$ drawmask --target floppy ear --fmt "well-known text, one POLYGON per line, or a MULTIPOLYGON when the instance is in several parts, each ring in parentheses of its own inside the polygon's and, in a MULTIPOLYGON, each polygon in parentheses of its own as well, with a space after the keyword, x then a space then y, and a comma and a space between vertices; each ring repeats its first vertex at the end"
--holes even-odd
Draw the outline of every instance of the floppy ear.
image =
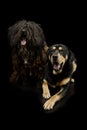
POLYGON ((50 47, 49 47, 47 51, 47 56, 48 58, 51 52, 50 47))
POLYGON ((13 25, 9 27, 8 30, 8 41, 10 46, 13 47, 14 43, 14 34, 15 30, 14 32, 14 26, 13 25))

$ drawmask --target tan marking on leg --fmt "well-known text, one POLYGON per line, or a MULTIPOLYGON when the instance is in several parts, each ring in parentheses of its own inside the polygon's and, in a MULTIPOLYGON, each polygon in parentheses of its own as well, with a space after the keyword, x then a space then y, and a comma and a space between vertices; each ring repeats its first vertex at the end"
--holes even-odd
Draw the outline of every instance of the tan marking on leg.
MULTIPOLYGON (((58 95, 58 93, 57 93, 54 95, 49 99, 45 102, 43 106, 45 110, 48 110, 53 109, 54 106, 57 101, 62 100, 60 99, 64 97, 62 95, 58 95)), ((61 90, 60 89, 60 91, 61 91, 61 90)))
POLYGON ((48 84, 46 80, 44 78, 42 86, 43 94, 42 94, 45 99, 46 97, 46 99, 50 97, 51 96, 50 93, 48 86, 48 84))
POLYGON ((70 81, 70 78, 69 77, 64 79, 58 83, 56 84, 60 86, 65 85, 70 81))

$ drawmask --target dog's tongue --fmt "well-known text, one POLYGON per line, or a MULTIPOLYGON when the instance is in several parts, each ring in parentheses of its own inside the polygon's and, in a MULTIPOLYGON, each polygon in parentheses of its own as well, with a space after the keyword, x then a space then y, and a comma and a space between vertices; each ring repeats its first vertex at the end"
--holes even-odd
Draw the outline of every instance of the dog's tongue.
POLYGON ((55 64, 53 66, 54 71, 55 70, 59 70, 60 69, 60 65, 58 64, 59 65, 55 64))
POLYGON ((26 45, 26 40, 24 38, 21 42, 21 45, 26 45))

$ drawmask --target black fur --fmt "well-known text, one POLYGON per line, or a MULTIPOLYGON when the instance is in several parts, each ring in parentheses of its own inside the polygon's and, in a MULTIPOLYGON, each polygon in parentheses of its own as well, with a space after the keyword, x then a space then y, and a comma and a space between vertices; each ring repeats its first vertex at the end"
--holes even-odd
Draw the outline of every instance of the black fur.
MULTIPOLYGON (((63 70, 62 68, 62 73, 60 73, 56 75, 55 75, 52 73, 53 67, 51 63, 50 64, 50 60, 49 59, 47 65, 46 63, 45 72, 45 77, 44 77, 47 81, 53 85, 57 85, 55 84, 60 81, 66 77, 68 77, 72 78, 73 74, 72 72, 73 68, 72 63, 74 60, 77 65, 77 63, 74 53, 70 50, 69 50, 68 46, 66 51, 65 49, 66 52, 64 53, 68 55, 68 59, 64 65, 63 70)), ((48 58, 50 54, 51 54, 50 49, 51 48, 56 45, 52 45, 54 46, 49 47, 48 52, 48 58)), ((59 44, 58 44, 58 46, 63 46, 59 44)), ((65 46, 66 47, 64 44, 63 47, 65 46)))
POLYGON ((50 110, 54 108, 55 108, 55 103, 58 102, 57 105, 59 106, 56 108, 60 108, 62 104, 63 100, 68 99, 69 95, 73 95, 71 94, 71 90, 73 91, 74 89, 72 90, 72 86, 74 86, 74 81, 73 77, 75 70, 76 72, 77 66, 77 60, 74 53, 65 45, 61 44, 57 44, 50 46, 47 53, 48 55, 48 63, 46 65, 44 73, 44 77, 42 85, 42 91, 43 89, 42 95, 43 93, 43 98, 46 98, 46 100, 43 105, 45 110, 50 110), (48 87, 48 89, 45 88, 48 87), (53 103, 54 105, 51 104, 53 103), (58 100, 57 98, 58 96, 58 100), (67 98, 64 98, 65 97, 67 98), (53 99, 54 98, 56 99, 53 99), (48 102, 50 103, 47 103, 48 102))
POLYGON ((46 51, 47 45, 45 37, 43 30, 40 25, 34 22, 35 21, 19 20, 21 21, 17 21, 15 24, 8 28, 8 35, 9 43, 11 47, 12 67, 13 66, 12 72, 10 78, 9 78, 10 83, 14 84, 20 79, 21 79, 21 83, 29 78, 29 76, 32 76, 36 78, 42 78, 43 74, 44 64, 45 66, 46 60, 46 51))

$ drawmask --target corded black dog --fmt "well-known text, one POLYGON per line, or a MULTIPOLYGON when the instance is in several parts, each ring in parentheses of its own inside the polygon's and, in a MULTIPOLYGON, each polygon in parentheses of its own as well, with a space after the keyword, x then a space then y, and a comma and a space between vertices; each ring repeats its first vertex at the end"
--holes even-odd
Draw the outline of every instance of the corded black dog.
POLYGON ((8 28, 8 35, 9 43, 11 47, 12 66, 12 72, 9 79, 10 83, 12 83, 14 85, 20 79, 21 79, 21 83, 26 82, 26 80, 30 77, 28 76, 32 76, 36 78, 42 78, 44 66, 46 62, 46 55, 47 45, 43 30, 40 25, 32 21, 22 20, 18 21, 15 24, 8 28))
POLYGON ((77 62, 74 54, 66 45, 60 44, 56 44, 51 46, 50 46, 48 50, 48 62, 45 68, 44 79, 43 78, 42 89, 42 95, 44 99, 47 99, 43 105, 43 108, 46 110, 50 110, 54 109, 55 104, 57 103, 58 104, 59 102, 61 106, 61 102, 63 98, 64 99, 69 93, 71 88, 71 83, 74 83, 73 75, 77 68, 77 62), (55 93, 52 92, 55 91, 55 93), (51 92, 50 90, 51 87, 51 92))

